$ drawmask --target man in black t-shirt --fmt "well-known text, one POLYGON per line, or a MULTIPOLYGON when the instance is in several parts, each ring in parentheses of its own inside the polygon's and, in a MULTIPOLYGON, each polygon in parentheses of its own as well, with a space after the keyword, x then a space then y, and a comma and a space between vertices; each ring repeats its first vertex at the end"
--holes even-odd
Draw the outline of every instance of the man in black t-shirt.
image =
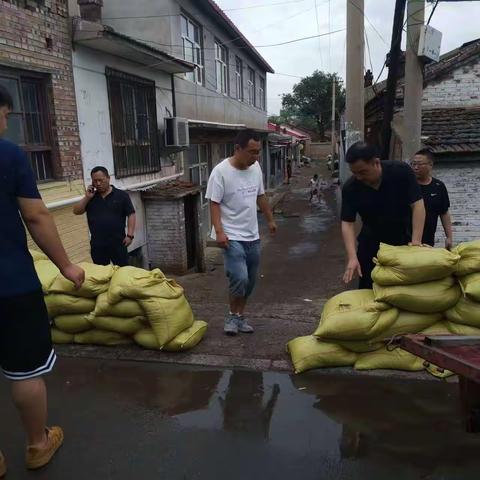
POLYGON ((450 204, 448 192, 444 183, 437 179, 432 177, 432 173, 434 162, 434 156, 430 149, 423 149, 417 152, 411 164, 421 189, 425 205, 426 217, 423 235, 423 243, 434 246, 435 242, 435 234, 437 227, 439 216, 445 232, 445 248, 450 249, 453 243, 452 224, 451 217, 449 212, 450 204))
POLYGON ((357 274, 360 278, 359 288, 372 288, 371 273, 374 267, 373 258, 377 255, 380 242, 392 245, 421 245, 425 216, 424 204, 420 188, 412 170, 408 164, 397 161, 379 161, 375 148, 362 142, 357 142, 347 151, 346 159, 353 175, 342 187, 342 233, 348 258, 348 262, 344 278, 345 283, 349 283, 357 274), (355 235, 355 223, 357 215, 362 219, 362 228, 358 238, 358 250, 355 235))
POLYGON ((119 266, 128 266, 128 256, 127 247, 133 242, 136 222, 135 210, 127 192, 118 189, 111 185, 108 170, 104 167, 99 166, 92 169, 91 173, 92 183, 87 189, 85 196, 73 209, 74 214, 81 215, 86 212, 91 238, 91 256, 94 264, 105 265, 112 263, 119 266), (127 233, 125 231, 127 223, 127 233))

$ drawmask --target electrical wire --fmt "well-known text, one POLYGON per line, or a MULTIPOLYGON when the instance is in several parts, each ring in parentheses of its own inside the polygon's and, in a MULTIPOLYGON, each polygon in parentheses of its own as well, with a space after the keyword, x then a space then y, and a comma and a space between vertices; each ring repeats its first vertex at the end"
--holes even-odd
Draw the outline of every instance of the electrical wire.
POLYGON ((438 5, 440 0, 437 0, 434 6, 433 7, 427 22, 427 25, 429 25, 431 20, 438 5))

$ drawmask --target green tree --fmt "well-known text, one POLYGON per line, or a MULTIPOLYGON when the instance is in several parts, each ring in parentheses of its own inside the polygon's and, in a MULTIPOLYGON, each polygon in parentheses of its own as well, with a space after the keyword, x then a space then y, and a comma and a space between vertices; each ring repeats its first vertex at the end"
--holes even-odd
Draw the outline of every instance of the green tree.
POLYGON ((294 85, 292 93, 282 95, 282 108, 280 114, 280 118, 286 119, 287 122, 305 128, 315 131, 324 139, 326 129, 331 128, 332 106, 332 85, 334 78, 336 81, 336 122, 338 125, 339 117, 338 112, 342 111, 345 105, 345 91, 342 85, 342 81, 337 74, 325 73, 317 70, 310 76, 304 78, 298 83, 294 85))

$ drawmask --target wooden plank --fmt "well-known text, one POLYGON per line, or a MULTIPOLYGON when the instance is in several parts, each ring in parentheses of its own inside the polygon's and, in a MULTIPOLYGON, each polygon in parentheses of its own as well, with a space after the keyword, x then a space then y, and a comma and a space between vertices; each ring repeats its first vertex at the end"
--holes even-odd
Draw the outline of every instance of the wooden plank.
POLYGON ((425 344, 437 347, 442 346, 473 346, 478 345, 480 348, 480 336, 468 336, 446 335, 440 335, 436 336, 426 336, 424 342, 425 344))

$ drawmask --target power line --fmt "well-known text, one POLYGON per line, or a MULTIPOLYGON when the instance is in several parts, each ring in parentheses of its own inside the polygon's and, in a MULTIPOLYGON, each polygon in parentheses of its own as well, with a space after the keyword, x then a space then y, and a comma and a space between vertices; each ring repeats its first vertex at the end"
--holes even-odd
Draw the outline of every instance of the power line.
MULTIPOLYGON (((317 0, 315 0, 314 3, 315 12, 317 27, 317 32, 319 35, 321 30, 320 28, 320 24, 318 12, 318 4, 317 0)), ((320 36, 318 42, 319 53, 320 63, 320 67, 322 67, 323 63, 322 50, 322 46, 320 36)))
POLYGON ((353 6, 362 13, 362 14, 372 28, 386 46, 389 46, 385 39, 384 38, 376 28, 365 13, 365 12, 360 9, 353 1, 354 0, 348 0, 352 6, 353 6))
POLYGON ((312 39, 332 35, 346 30, 345 28, 334 31, 328 32, 321 34, 305 37, 300 38, 293 40, 288 41, 274 44, 266 45, 258 45, 254 47, 256 48, 262 48, 280 46, 284 45, 312 39))
POLYGON ((432 18, 437 7, 439 3, 439 0, 437 0, 431 12, 427 22, 427 25, 429 25, 432 18))
POLYGON ((263 8, 267 8, 273 6, 286 5, 290 4, 301 3, 305 1, 305 0, 293 0, 288 1, 283 2, 264 4, 247 6, 243 7, 230 8, 226 9, 222 9, 224 12, 235 11, 252 9, 263 8))

